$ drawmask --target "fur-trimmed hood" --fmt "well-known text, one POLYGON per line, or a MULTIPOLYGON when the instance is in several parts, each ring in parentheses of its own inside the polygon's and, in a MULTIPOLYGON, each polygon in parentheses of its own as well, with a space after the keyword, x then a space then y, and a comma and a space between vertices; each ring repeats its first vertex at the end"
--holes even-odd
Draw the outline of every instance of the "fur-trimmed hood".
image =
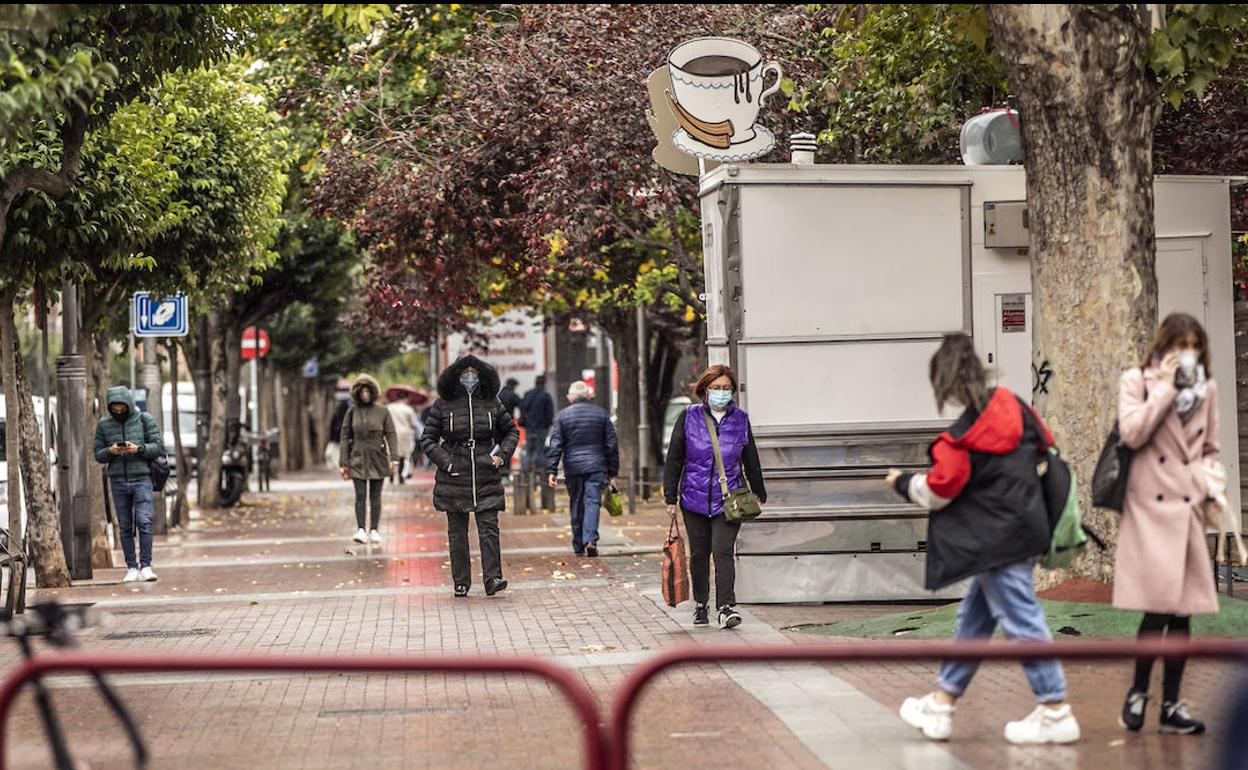
POLYGON ((448 401, 464 397, 466 395, 459 379, 464 370, 470 367, 477 369, 480 382, 477 389, 478 395, 486 399, 496 399, 500 389, 500 379, 496 369, 492 366, 473 355, 467 355, 458 359, 444 370, 438 379, 438 396, 448 401))
POLYGON ((378 382, 374 378, 367 374, 359 374, 352 383, 350 387, 350 394, 353 405, 359 407, 363 405, 359 397, 360 391, 365 387, 370 387, 373 392, 373 397, 372 404, 378 404, 381 394, 378 382))

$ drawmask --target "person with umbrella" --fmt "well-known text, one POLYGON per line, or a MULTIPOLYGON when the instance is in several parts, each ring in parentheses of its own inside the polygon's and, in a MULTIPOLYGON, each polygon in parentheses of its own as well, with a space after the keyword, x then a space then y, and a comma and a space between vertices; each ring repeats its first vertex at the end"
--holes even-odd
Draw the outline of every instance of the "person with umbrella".
POLYGON ((396 473, 399 484, 404 484, 407 474, 406 464, 413 451, 413 447, 418 431, 418 415, 409 402, 410 396, 416 390, 410 386, 396 385, 386 389, 387 408, 393 420, 396 432, 399 463, 396 472, 391 474, 391 481, 395 481, 396 473))

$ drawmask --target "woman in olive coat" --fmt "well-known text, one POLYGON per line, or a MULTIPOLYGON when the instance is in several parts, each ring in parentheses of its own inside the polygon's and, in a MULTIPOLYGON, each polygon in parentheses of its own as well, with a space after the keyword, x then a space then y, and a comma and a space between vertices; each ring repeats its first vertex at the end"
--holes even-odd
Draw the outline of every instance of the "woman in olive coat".
POLYGON ((379 385, 370 375, 363 374, 356 378, 351 387, 351 407, 344 416, 341 437, 341 470, 343 478, 353 481, 355 489, 355 507, 357 530, 353 540, 359 543, 380 543, 379 524, 381 509, 381 493, 384 480, 392 475, 401 459, 394 422, 388 409, 378 403, 379 385), (369 532, 365 530, 366 498, 371 514, 371 526, 369 532))
POLYGON ((448 537, 455 597, 466 597, 471 585, 471 569, 468 540, 468 519, 470 512, 476 516, 486 594, 491 596, 507 587, 502 573, 497 514, 506 507, 501 469, 509 466, 520 436, 511 414, 498 400, 500 380, 495 368, 470 354, 459 359, 442 373, 438 382, 439 399, 434 403, 427 418, 420 446, 437 468, 434 491, 434 507, 448 515, 448 537))

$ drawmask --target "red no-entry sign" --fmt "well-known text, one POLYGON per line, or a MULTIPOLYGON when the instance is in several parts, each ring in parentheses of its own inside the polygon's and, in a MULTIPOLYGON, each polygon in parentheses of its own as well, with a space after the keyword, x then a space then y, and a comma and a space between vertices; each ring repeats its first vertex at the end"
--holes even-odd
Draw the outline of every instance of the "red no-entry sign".
POLYGON ((244 360, 251 360, 258 357, 262 358, 267 355, 270 350, 270 341, 269 336, 265 330, 259 328, 258 333, 255 326, 246 328, 243 332, 241 342, 241 355, 244 360))

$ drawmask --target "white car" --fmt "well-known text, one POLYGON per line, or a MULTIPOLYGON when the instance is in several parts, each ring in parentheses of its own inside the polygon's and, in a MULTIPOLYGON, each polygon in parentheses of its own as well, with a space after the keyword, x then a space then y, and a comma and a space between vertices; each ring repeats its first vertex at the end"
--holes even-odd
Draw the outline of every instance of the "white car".
MULTIPOLYGON (((5 395, 0 393, 0 527, 7 527, 10 492, 8 488, 7 426, 5 395)), ((55 398, 50 400, 51 416, 51 426, 45 425, 44 416, 44 399, 35 396, 33 400, 37 423, 45 438, 45 444, 48 448, 48 461, 52 494, 57 495, 57 460, 54 448, 56 419, 55 408, 55 398)), ((25 529, 25 519, 24 500, 20 488, 15 496, 21 511, 22 528, 25 529)))
POLYGON ((684 396, 672 397, 668 402, 664 418, 662 452, 665 461, 675 424, 680 415, 692 402, 691 398, 684 396))

